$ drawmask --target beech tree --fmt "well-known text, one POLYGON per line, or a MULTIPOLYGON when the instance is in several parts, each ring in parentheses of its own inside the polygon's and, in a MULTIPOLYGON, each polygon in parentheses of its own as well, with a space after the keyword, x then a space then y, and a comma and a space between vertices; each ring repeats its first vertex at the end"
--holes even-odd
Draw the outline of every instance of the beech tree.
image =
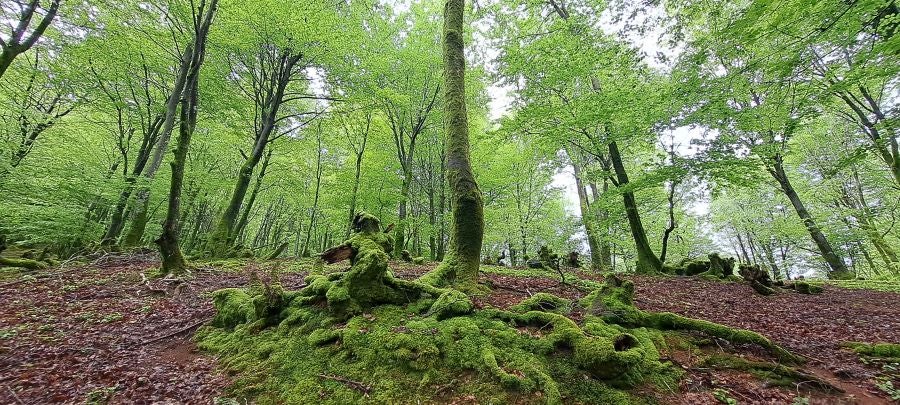
POLYGON ((444 8, 443 51, 444 59, 444 86, 445 126, 447 133, 447 176, 450 187, 452 209, 453 213, 450 232, 450 240, 446 255, 440 266, 420 279, 424 282, 437 285, 449 283, 454 283, 464 289, 474 289, 477 284, 484 230, 484 216, 482 195, 475 178, 470 160, 469 128, 466 105, 465 60, 463 34, 465 7, 465 0, 446 0, 444 8))

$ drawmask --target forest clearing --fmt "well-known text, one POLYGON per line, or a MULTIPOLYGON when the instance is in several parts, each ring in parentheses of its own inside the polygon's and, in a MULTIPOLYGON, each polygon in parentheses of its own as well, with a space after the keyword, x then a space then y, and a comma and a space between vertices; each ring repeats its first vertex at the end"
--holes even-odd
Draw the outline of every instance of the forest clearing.
POLYGON ((887 404, 900 402, 900 11, 896 0, 158 0, 3 0, 0 4, 0 403, 329 404, 887 404))
MULTIPOLYGON (((290 290, 300 286, 312 263, 287 261, 257 263, 243 259, 200 265, 194 279, 177 286, 164 282, 143 283, 141 275, 159 264, 153 252, 128 256, 105 256, 90 264, 79 264, 60 274, 40 273, 14 286, 4 282, 0 287, 7 303, 0 314, 4 358, 0 368, 0 382, 10 388, 0 394, 3 403, 103 402, 120 403, 142 402, 209 403, 230 398, 244 404, 247 398, 229 390, 234 377, 216 367, 215 356, 198 350, 192 337, 195 330, 212 319, 214 311, 208 294, 218 289, 248 285, 251 269, 282 268, 281 283, 290 290)), ((796 403, 805 397, 812 403, 891 403, 889 395, 877 387, 889 378, 898 378, 877 363, 865 362, 843 343, 850 341, 871 342, 900 340, 899 285, 888 285, 895 293, 826 285, 823 295, 781 294, 775 300, 755 295, 747 285, 685 278, 636 277, 636 306, 647 310, 670 311, 736 327, 764 331, 776 342, 811 360, 800 369, 826 380, 844 392, 829 392, 796 380, 787 386, 771 385, 765 379, 744 371, 713 371, 703 365, 703 357, 726 353, 765 360, 766 354, 749 345, 732 346, 726 341, 707 342, 697 354, 676 350, 667 353, 686 373, 677 387, 646 392, 648 399, 664 403, 697 404, 720 404, 715 394, 720 389, 741 403, 796 403)), ((485 266, 481 281, 495 286, 491 294, 476 300, 476 307, 493 306, 505 309, 541 291, 574 300, 586 294, 574 286, 561 284, 551 272, 542 275, 523 269, 517 270, 485 266)), ((334 391, 343 391, 362 401, 362 394, 342 384, 323 380, 317 394, 327 403, 334 391)), ((398 276, 410 280, 430 270, 433 266, 392 263, 398 276)), ((449 390, 434 402, 453 403, 477 403, 486 399, 449 390)), ((526 398, 508 397, 514 403, 540 402, 538 398, 526 398)), ((375 381, 365 381, 375 390, 384 389, 375 381)), ((594 277, 572 273, 569 278, 594 277)))

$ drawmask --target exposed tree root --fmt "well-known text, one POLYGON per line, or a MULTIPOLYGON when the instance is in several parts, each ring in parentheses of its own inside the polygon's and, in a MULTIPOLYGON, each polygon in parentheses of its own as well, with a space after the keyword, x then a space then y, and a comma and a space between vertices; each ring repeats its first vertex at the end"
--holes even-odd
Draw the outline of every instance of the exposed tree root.
POLYGON ((45 269, 48 267, 45 263, 38 261, 30 259, 20 258, 22 259, 10 258, 4 258, 0 257, 0 267, 13 267, 22 268, 30 270, 40 270, 45 269))
POLYGON ((624 281, 614 276, 608 278, 604 286, 582 299, 582 305, 586 307, 591 314, 599 316, 607 322, 634 327, 646 327, 663 330, 690 330, 700 332, 738 344, 756 344, 766 349, 781 361, 793 363, 799 363, 804 360, 800 357, 793 354, 773 343, 767 338, 755 332, 733 328, 707 321, 688 318, 668 312, 658 313, 653 313, 640 310, 633 305, 634 285, 629 281, 624 281))

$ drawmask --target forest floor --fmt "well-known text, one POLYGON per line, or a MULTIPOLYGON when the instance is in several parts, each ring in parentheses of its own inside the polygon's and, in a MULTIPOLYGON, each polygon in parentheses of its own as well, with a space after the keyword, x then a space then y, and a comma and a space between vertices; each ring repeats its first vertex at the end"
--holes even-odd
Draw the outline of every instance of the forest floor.
MULTIPOLYGON (((155 253, 102 257, 90 262, 32 273, 0 272, 0 404, 79 403, 212 403, 215 398, 226 397, 230 378, 217 370, 215 358, 198 352, 191 338, 195 330, 213 317, 213 308, 208 293, 220 288, 247 286, 254 268, 263 272, 274 265, 231 261, 198 265, 188 282, 178 283, 165 280, 146 281, 142 274, 158 266, 155 253)), ((760 297, 744 284, 675 277, 630 277, 636 283, 636 305, 644 310, 667 311, 760 332, 784 347, 809 359, 802 369, 844 390, 842 394, 810 394, 805 387, 774 387, 742 371, 716 371, 699 365, 690 353, 662 353, 687 371, 679 388, 663 393, 647 393, 662 403, 712 404, 732 398, 742 403, 844 403, 877 404, 893 403, 884 389, 883 365, 867 364, 840 344, 847 341, 900 343, 900 293, 826 286, 823 294, 809 296, 786 291, 772 297, 760 297)), ((559 282, 556 274, 536 275, 533 270, 520 273, 507 269, 486 266, 482 281, 493 286, 492 294, 476 299, 476 306, 509 307, 539 290, 570 298, 582 297, 587 291, 559 282)), ((286 289, 298 289, 310 264, 288 261, 276 265, 282 270, 280 280, 286 289)), ((416 266, 392 263, 396 276, 410 279, 430 269, 432 265, 416 266)), ((752 358, 758 349, 728 347, 727 342, 713 341, 709 350, 739 351, 752 358)), ((582 273, 578 277, 600 280, 598 276, 582 273)), ((900 388, 895 371, 893 385, 900 388)))

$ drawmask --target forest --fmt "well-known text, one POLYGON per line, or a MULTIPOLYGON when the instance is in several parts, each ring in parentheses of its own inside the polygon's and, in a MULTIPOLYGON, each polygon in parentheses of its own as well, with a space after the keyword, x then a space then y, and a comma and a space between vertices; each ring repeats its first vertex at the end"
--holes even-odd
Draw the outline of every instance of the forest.
POLYGON ((900 402, 900 131, 900 3, 886 0, 0 0, 0 402, 14 404, 81 403, 343 404, 348 403, 551 404, 887 404, 900 402))

